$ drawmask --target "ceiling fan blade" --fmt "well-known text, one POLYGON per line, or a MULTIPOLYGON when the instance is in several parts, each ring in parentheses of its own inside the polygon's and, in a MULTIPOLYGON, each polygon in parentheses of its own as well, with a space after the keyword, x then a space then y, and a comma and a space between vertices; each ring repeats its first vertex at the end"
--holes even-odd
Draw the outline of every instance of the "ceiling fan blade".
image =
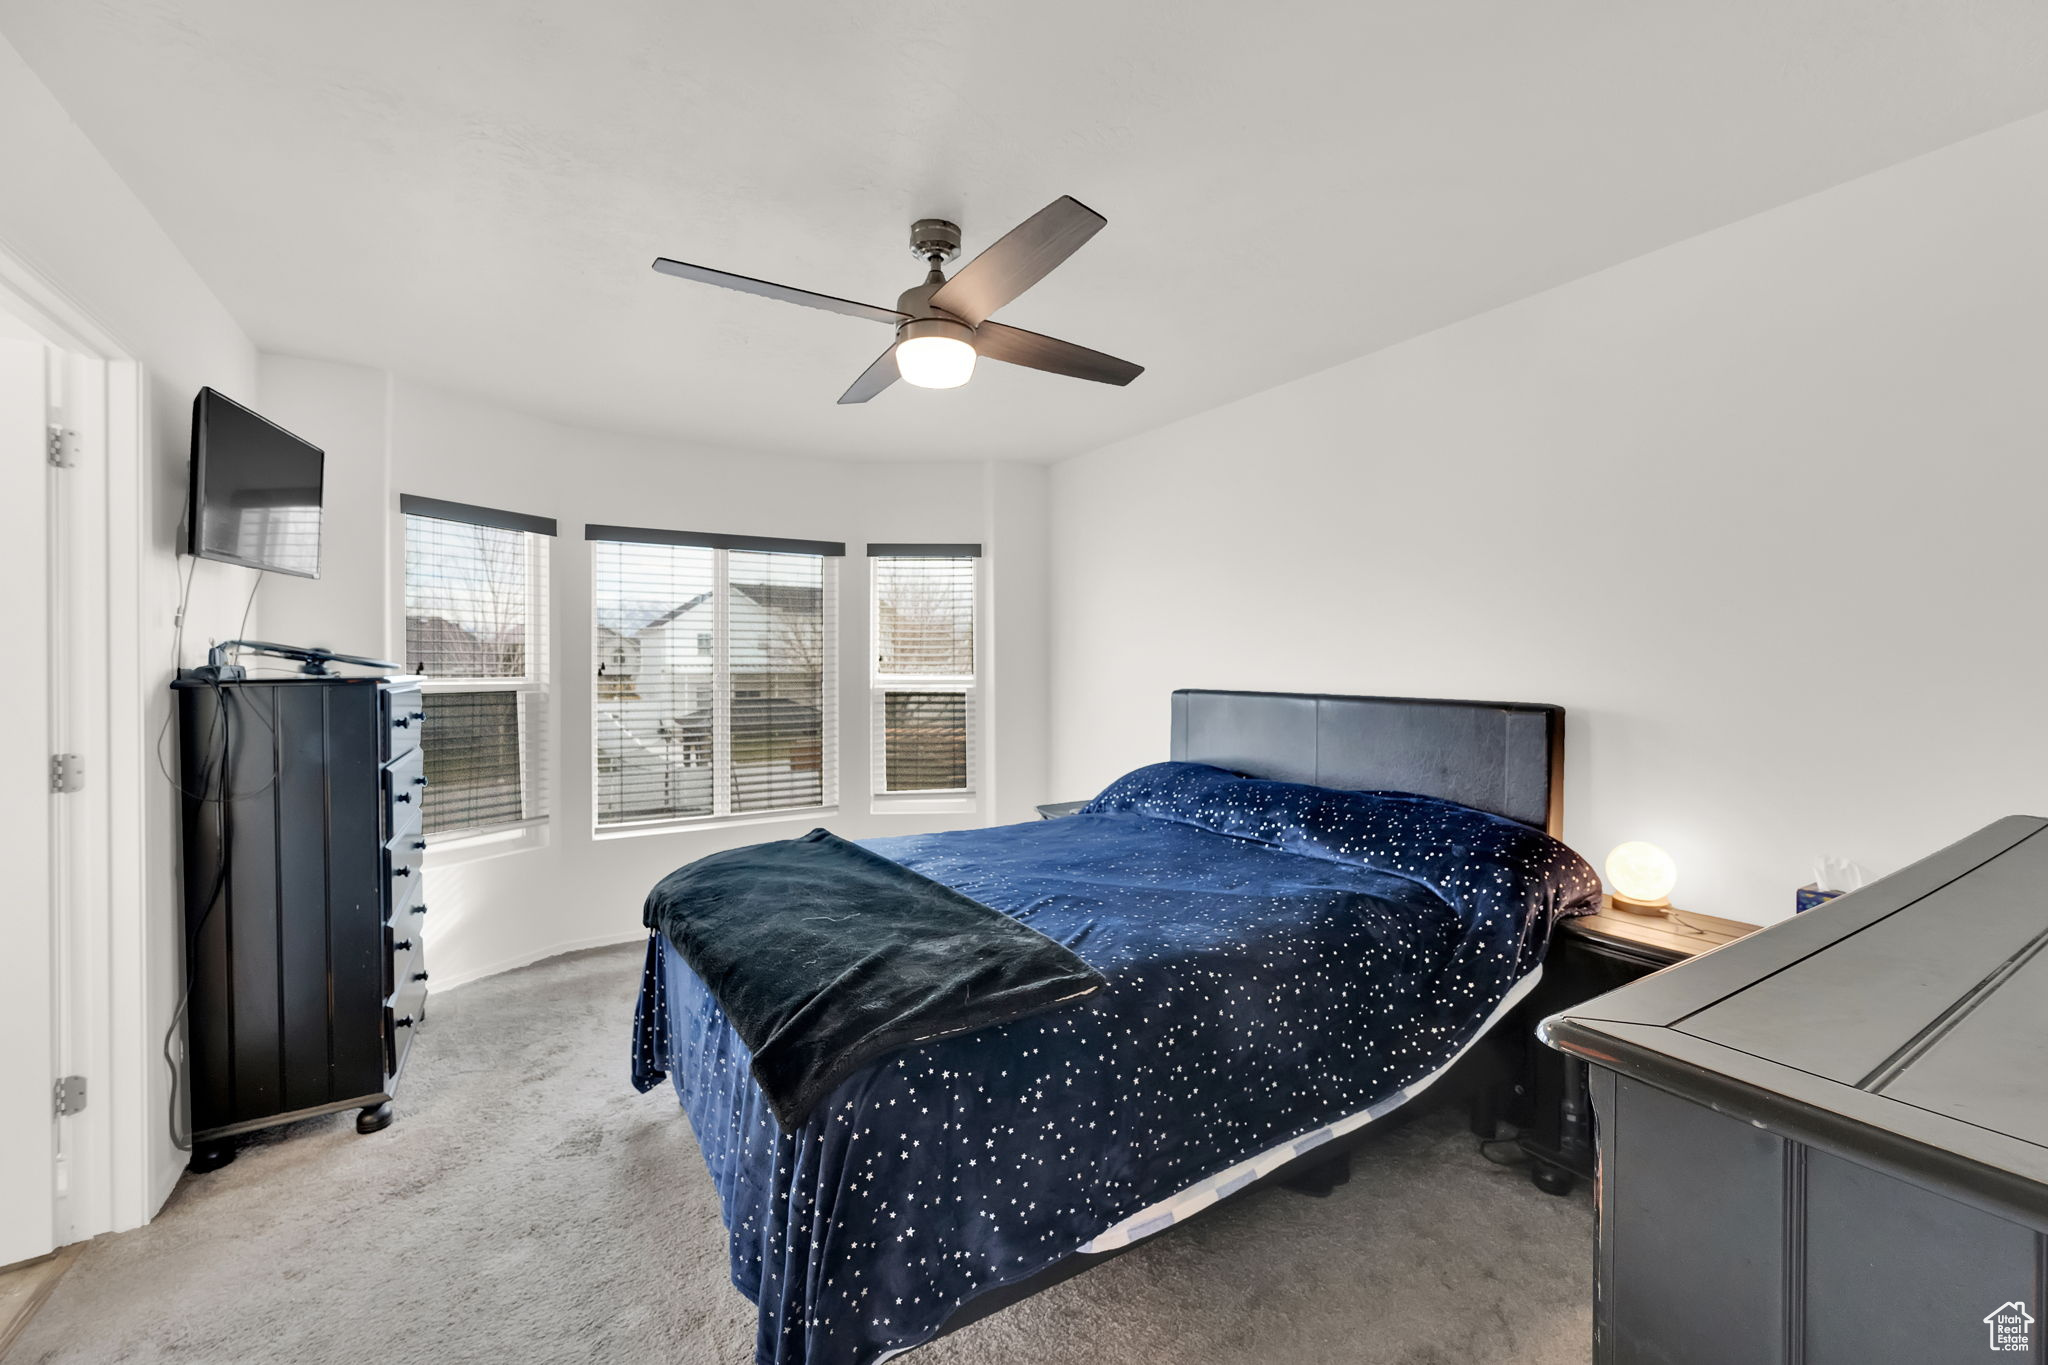
POLYGON ((895 357, 894 342, 873 362, 837 401, 841 405, 867 402, 899 379, 900 372, 895 357))
POLYGON ((985 322, 976 329, 973 344, 979 356, 1067 376, 1120 386, 1128 384, 1142 373, 1145 367, 1081 346, 1003 324, 985 322))
POLYGON ((759 296, 892 325, 906 320, 907 316, 893 309, 843 299, 666 258, 657 258, 652 267, 658 272, 759 296))
POLYGON ((1106 219, 1069 196, 1063 196, 1018 225, 971 261, 930 297, 932 305, 977 326, 1051 272, 1105 225, 1106 219))

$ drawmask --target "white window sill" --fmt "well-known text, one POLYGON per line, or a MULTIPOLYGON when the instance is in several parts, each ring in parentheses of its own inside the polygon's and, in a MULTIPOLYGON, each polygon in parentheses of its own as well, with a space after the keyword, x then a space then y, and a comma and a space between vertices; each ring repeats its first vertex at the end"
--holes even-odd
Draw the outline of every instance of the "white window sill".
POLYGON ((746 813, 741 815, 687 817, 630 824, 595 826, 592 833, 595 840, 601 841, 755 826, 799 822, 812 823, 839 814, 839 807, 832 806, 746 813))
POLYGON ((426 852, 430 861, 429 867, 453 865, 545 847, 549 841, 548 821, 544 818, 529 823, 477 832, 462 832, 428 836, 426 852))
POLYGON ((931 792, 927 793, 878 793, 873 796, 870 809, 875 815, 952 813, 974 813, 978 808, 977 796, 971 792, 955 793, 931 792))

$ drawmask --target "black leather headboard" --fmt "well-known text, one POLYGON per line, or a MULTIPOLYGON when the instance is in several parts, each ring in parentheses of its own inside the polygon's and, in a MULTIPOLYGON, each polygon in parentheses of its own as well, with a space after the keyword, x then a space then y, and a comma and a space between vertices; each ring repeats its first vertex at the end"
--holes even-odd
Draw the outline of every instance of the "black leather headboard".
POLYGON ((1398 790, 1446 799, 1526 823, 1561 838, 1564 713, 1561 707, 1540 704, 1185 689, 1173 693, 1171 758, 1214 765, 1253 776, 1353 790, 1398 790))

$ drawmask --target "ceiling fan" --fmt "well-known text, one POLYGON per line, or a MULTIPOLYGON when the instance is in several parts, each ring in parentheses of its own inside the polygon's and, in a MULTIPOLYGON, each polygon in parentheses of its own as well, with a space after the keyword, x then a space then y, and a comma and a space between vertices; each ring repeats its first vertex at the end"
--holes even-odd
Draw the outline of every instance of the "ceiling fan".
POLYGON ((856 302, 666 258, 654 261, 655 271, 752 294, 893 325, 898 336, 837 401, 841 404, 866 402, 898 379, 923 388, 954 388, 970 379, 977 356, 1107 384, 1126 385, 1144 371, 1141 366, 1074 344, 991 321, 990 316, 1050 273, 1107 223, 1105 218, 1065 195, 1012 229, 948 280, 940 267, 960 253, 960 228, 942 219, 920 219, 911 226, 911 250, 929 265, 925 282, 901 293, 894 309, 856 302))

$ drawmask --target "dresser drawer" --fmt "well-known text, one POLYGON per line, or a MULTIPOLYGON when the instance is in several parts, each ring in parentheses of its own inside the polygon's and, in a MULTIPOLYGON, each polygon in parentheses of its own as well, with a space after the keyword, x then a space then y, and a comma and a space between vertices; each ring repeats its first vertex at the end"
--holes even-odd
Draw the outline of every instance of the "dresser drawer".
POLYGON ((385 762, 417 749, 425 719, 425 712, 420 689, 416 686, 386 688, 383 699, 384 744, 381 756, 385 762))
POLYGON ((414 846, 422 841, 412 834, 403 834, 385 846, 384 859, 387 882, 387 896, 384 903, 393 913, 400 907, 412 905, 421 900, 423 851, 414 846))
POLYGON ((421 828, 426 785, 422 750, 416 749, 394 760, 384 768, 382 778, 385 809, 385 836, 387 840, 396 840, 405 835, 414 834, 421 828))
POLYGON ((424 981, 407 980, 401 983, 399 991, 384 1011, 384 1026, 388 1074, 395 1079, 399 1073, 414 1037, 423 1021, 427 987, 424 981))
POLYGON ((414 985, 424 986, 428 978, 425 962, 424 943, 416 927, 410 935, 413 946, 409 956, 397 962, 394 971, 396 992, 401 994, 414 985))
POLYGON ((390 1003, 401 991, 416 968, 412 965, 420 958, 421 938, 417 919, 408 915, 384 926, 383 932, 385 964, 383 1002, 390 1003))
MULTIPOLYGON (((420 886, 410 887, 411 896, 392 905, 382 929, 383 964, 381 1001, 389 1001, 416 969, 421 945, 424 910, 420 886)), ((402 880, 418 882, 417 876, 402 880)))
POLYGON ((410 870, 404 875, 394 877, 394 887, 386 922, 402 935, 408 931, 417 929, 426 913, 423 875, 416 864, 399 863, 393 867, 394 873, 400 865, 410 870))
POLYGON ((423 941, 416 926, 409 929, 401 928, 388 935, 391 951, 387 958, 387 1002, 405 994, 413 984, 425 982, 426 976, 423 941))
POLYGON ((428 909, 421 892, 422 888, 415 888, 413 902, 393 912, 388 924, 397 937, 418 940, 423 932, 423 921, 428 909))

